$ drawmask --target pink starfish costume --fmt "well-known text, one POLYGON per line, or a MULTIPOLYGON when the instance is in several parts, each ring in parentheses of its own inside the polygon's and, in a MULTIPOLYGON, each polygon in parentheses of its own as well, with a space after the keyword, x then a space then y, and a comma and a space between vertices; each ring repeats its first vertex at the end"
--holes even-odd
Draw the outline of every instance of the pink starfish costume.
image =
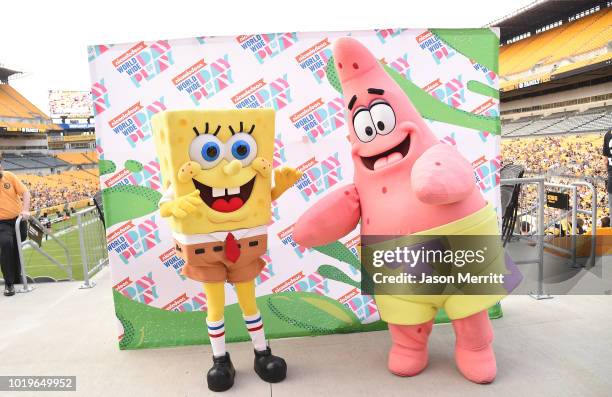
MULTIPOLYGON (((454 147, 440 143, 402 90, 382 68, 375 57, 357 40, 346 37, 336 40, 333 49, 334 60, 343 90, 349 123, 349 139, 354 166, 354 183, 332 192, 303 214, 295 225, 293 237, 298 244, 307 247, 323 245, 338 240, 355 228, 361 219, 361 235, 484 235, 499 234, 495 212, 485 201, 475 183, 472 166, 454 147)), ((456 336, 455 358, 459 370, 468 379, 477 383, 491 383, 496 375, 496 362, 492 346, 493 332, 486 310, 501 299, 501 295, 380 295, 375 298, 382 318, 388 324, 393 343, 388 358, 388 369, 398 376, 414 376, 426 368, 428 360, 427 342, 437 310, 442 306, 451 319, 456 336)))

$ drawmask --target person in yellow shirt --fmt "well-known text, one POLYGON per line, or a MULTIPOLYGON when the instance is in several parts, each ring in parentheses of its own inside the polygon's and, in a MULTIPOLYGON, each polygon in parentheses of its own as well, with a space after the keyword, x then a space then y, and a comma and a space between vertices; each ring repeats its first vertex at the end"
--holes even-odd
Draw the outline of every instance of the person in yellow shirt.
MULTIPOLYGON (((5 171, 0 163, 0 266, 5 283, 4 296, 11 296, 15 294, 14 285, 19 279, 21 269, 21 265, 19 257, 15 227, 16 220, 20 216, 25 220, 29 217, 30 193, 18 177, 9 171, 5 171)), ((20 223, 20 231, 23 239, 26 234, 26 222, 20 223)))

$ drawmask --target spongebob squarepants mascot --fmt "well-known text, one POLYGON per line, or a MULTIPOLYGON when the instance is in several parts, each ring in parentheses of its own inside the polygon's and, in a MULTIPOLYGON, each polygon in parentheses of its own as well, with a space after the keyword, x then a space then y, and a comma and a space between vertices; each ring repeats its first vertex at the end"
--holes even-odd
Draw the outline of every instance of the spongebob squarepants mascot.
POLYGON ((270 204, 300 178, 301 173, 291 168, 282 168, 274 172, 275 185, 272 189, 272 162, 274 139, 274 111, 270 109, 247 109, 243 110, 189 110, 161 112, 153 117, 154 137, 166 192, 160 201, 161 216, 169 218, 174 237, 177 254, 185 260, 183 275, 203 283, 207 297, 208 311, 206 320, 213 353, 213 365, 207 375, 208 388, 214 391, 228 390, 234 383, 235 370, 225 347, 224 309, 225 305, 225 281, 234 285, 247 329, 255 349, 254 370, 266 382, 280 382, 286 377, 286 363, 282 358, 272 355, 265 338, 262 319, 256 303, 254 280, 265 265, 261 257, 267 250, 267 226, 271 216, 270 204))

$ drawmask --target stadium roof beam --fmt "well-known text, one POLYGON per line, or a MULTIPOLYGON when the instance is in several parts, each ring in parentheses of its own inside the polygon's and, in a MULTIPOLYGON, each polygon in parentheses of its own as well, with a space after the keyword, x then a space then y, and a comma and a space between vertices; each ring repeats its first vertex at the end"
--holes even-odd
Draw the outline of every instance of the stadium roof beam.
POLYGON ((500 42, 504 45, 508 40, 527 32, 534 34, 537 29, 560 20, 567 22, 567 18, 583 11, 599 5, 602 9, 607 7, 607 0, 537 0, 519 9, 513 13, 505 16, 486 25, 488 27, 501 27, 500 42))
POLYGON ((4 67, 1 63, 0 65, 0 84, 8 84, 9 77, 13 76, 14 75, 22 74, 22 72, 4 67))

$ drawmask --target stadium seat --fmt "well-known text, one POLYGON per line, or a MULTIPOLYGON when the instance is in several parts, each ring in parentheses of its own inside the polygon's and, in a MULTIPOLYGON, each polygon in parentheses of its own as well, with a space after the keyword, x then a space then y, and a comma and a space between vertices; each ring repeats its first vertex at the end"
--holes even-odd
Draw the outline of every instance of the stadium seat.
MULTIPOLYGON (((514 43, 505 45, 500 49, 500 76, 509 76, 529 70, 535 65, 540 64, 544 65, 553 64, 563 59, 570 58, 606 46, 612 39, 612 11, 609 7, 600 11, 569 23, 565 23, 558 27, 532 36, 514 43)), ((574 67, 564 65, 562 71, 570 70, 582 65, 578 64, 574 67)))

